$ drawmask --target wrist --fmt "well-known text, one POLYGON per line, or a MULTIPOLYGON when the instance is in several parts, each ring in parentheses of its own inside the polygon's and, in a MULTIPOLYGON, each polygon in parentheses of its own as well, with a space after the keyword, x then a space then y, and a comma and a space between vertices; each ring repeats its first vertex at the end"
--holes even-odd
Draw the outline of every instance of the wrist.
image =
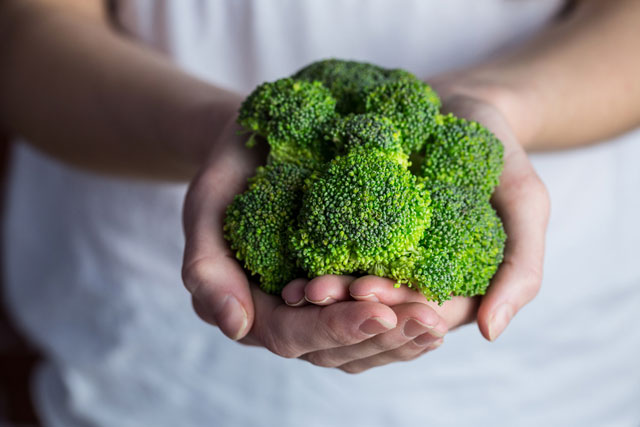
POLYGON ((513 82, 492 70, 477 69, 453 73, 435 77, 432 81, 434 87, 441 97, 443 102, 443 108, 446 112, 446 107, 449 100, 462 97, 474 100, 492 106, 504 117, 521 145, 528 150, 534 150, 536 138, 541 128, 539 120, 542 115, 536 111, 539 97, 534 85, 524 85, 513 82))
POLYGON ((239 108, 243 98, 235 93, 227 92, 222 94, 218 93, 212 99, 197 103, 193 110, 187 113, 188 118, 181 123, 182 130, 179 145, 182 158, 197 170, 202 166, 213 149, 219 145, 231 123, 235 122, 239 108))

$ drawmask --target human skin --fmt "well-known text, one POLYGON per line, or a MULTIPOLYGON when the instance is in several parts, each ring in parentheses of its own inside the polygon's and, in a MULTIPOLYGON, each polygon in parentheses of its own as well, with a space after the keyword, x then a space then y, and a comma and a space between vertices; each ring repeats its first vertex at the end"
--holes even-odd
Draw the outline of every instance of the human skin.
POLYGON ((546 29, 535 41, 491 62, 430 79, 443 98, 445 109, 486 124, 505 144, 505 171, 492 201, 503 218, 509 239, 503 264, 484 298, 456 298, 440 307, 416 299, 416 293, 391 288, 388 280, 372 277, 326 276, 309 281, 298 278, 283 293, 285 300, 264 294, 249 281, 222 238, 222 216, 233 195, 241 191, 256 165, 264 161, 264 151, 246 149, 233 124, 241 96, 191 77, 178 69, 165 58, 118 34, 108 23, 100 1, 3 0, 0 4, 0 30, 5 42, 0 48, 0 124, 9 131, 25 135, 35 146, 65 162, 104 173, 158 179, 190 180, 184 211, 186 241, 183 274, 185 285, 192 294, 194 308, 202 319, 216 325, 230 338, 265 347, 282 357, 299 357, 318 365, 338 367, 348 372, 358 372, 394 361, 414 358, 438 345, 444 333, 475 318, 485 338, 495 339, 522 306, 534 297, 540 285, 549 197, 526 157, 524 149, 556 149, 577 146, 624 132, 640 122, 639 59, 635 53, 640 4, 631 0, 613 2, 581 1, 570 16, 546 29), (611 67, 603 64, 615 64, 616 78, 611 78, 611 67))

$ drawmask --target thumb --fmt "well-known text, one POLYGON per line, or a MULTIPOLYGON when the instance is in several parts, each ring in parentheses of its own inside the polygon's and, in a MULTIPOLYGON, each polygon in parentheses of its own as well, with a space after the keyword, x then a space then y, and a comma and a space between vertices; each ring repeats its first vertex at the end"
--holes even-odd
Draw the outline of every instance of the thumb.
MULTIPOLYGON (((494 195, 494 203, 503 220, 507 237, 504 260, 484 297, 478 310, 478 325, 483 335, 489 340, 493 341, 502 333, 513 317, 520 309, 535 297, 541 285, 544 253, 545 236, 549 213, 549 199, 546 189, 533 170, 529 169, 527 173, 513 174, 510 166, 506 166, 501 185, 494 195)), ((519 170, 526 170, 526 163, 519 170)))
POLYGON ((234 340, 242 339, 251 328, 254 316, 254 308, 248 281, 245 273, 228 248, 222 234, 224 209, 219 200, 211 196, 215 194, 207 184, 206 177, 202 175, 186 196, 183 216, 186 240, 182 272, 184 285, 191 294, 195 311, 204 321, 218 326, 225 335, 234 340))

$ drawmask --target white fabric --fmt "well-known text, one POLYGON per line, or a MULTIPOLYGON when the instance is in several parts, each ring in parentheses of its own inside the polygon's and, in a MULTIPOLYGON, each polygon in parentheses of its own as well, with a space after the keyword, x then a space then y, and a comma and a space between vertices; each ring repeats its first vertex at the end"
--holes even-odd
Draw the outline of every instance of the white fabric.
MULTIPOLYGON (((353 426, 541 426, 637 426, 640 422, 640 371, 636 363, 640 349, 640 265, 637 261, 640 173, 640 130, 606 144, 567 152, 532 156, 551 193, 553 210, 549 233, 544 285, 536 301, 524 309, 497 343, 486 343, 472 325, 449 335, 441 348, 414 362, 391 365, 354 376, 292 360, 281 359, 264 350, 234 344, 194 315, 179 277, 182 244, 180 213, 184 185, 158 185, 99 177, 63 166, 20 144, 14 155, 5 229, 7 298, 16 319, 49 356, 36 381, 38 404, 46 425, 55 426, 353 426)), ((267 0, 163 1, 121 1, 121 22, 133 36, 171 55, 182 68, 210 81, 245 93, 261 82, 286 75, 308 62, 330 56, 360 59, 406 68, 423 77, 473 62, 521 40, 548 22, 561 6, 559 1, 459 0, 267 0)))

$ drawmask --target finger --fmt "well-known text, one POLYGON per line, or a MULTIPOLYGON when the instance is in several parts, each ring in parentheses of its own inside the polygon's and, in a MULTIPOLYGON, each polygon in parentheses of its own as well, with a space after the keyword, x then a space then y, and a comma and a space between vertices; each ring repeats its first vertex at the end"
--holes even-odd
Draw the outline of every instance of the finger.
POLYGON ((369 357, 395 349, 404 345, 418 336, 429 335, 434 340, 444 336, 448 332, 445 324, 430 307, 419 303, 407 303, 393 307, 398 320, 398 327, 357 344, 313 352, 305 354, 301 358, 318 366, 331 367, 337 367, 349 362, 369 357))
POLYGON ((427 303, 426 297, 419 292, 404 285, 396 288, 394 280, 371 275, 356 278, 349 286, 349 293, 353 299, 364 301, 380 302, 390 306, 410 302, 427 303))
POLYGON ((254 317, 252 300, 246 275, 227 246, 222 234, 224 208, 219 205, 220 201, 210 195, 216 193, 216 186, 222 184, 217 180, 204 177, 198 181, 197 185, 191 188, 186 198, 184 211, 185 247, 182 274, 184 284, 192 295, 197 312, 203 320, 217 324, 224 334, 235 340, 244 336, 249 330, 254 317))
POLYGON ((385 365, 396 362, 413 360, 422 355, 439 347, 443 342, 444 338, 436 338, 435 340, 421 341, 419 344, 415 339, 396 349, 367 358, 350 362, 339 367, 342 371, 353 374, 357 374, 372 368, 385 365))
POLYGON ((514 315, 525 305, 534 298, 540 287, 542 277, 544 245, 549 212, 549 201, 546 189, 535 173, 524 153, 516 151, 505 162, 505 170, 501 179, 501 183, 492 200, 503 221, 507 237, 504 260, 483 299, 478 311, 478 325, 483 335, 489 340, 493 341, 502 333, 514 315))
POLYGON ((307 279, 299 278, 295 279, 286 285, 283 289, 281 295, 286 304, 292 307, 297 307, 302 306, 307 304, 305 297, 305 287, 309 281, 307 279))
POLYGON ((402 303, 413 302, 425 304, 432 308, 444 321, 444 322, 450 330, 472 321, 476 318, 476 314, 478 306, 478 300, 464 297, 454 297, 450 300, 444 302, 440 305, 432 301, 428 301, 424 295, 417 291, 405 285, 396 288, 393 280, 388 279, 375 276, 364 276, 353 281, 349 287, 349 291, 352 297, 357 300, 376 301, 392 307, 402 303))
POLYGON ((458 327, 476 320, 477 310, 480 302, 480 298, 471 298, 458 296, 442 303, 442 305, 437 305, 436 303, 430 302, 434 310, 445 322, 448 326, 449 330, 452 330, 458 327))
POLYGON ((346 301, 323 307, 312 305, 300 307, 290 307, 282 303, 280 298, 268 295, 256 288, 252 288, 255 307, 255 319, 251 335, 256 337, 266 348, 283 357, 297 357, 309 352, 355 344, 396 327, 397 319, 395 312, 385 305, 367 302, 346 301))
POLYGON ((318 305, 327 305, 339 301, 350 300, 349 289, 349 284, 354 280, 354 276, 338 275, 325 275, 314 278, 310 281, 305 288, 305 299, 309 302, 318 305))

